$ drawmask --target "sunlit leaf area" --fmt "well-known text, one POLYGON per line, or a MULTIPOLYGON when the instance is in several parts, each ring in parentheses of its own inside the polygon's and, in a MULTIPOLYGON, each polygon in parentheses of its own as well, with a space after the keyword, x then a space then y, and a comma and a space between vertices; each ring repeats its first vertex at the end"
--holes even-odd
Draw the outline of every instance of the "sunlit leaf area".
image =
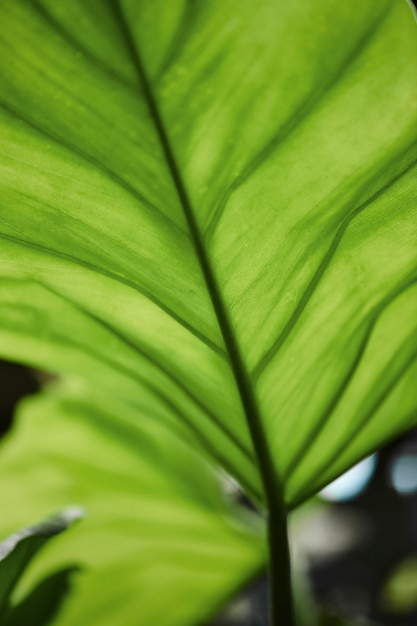
POLYGON ((0 359, 0 592, 0 625, 13 626, 417 626, 417 29, 414 7, 405 0, 122 0, 0 0, 0 359))

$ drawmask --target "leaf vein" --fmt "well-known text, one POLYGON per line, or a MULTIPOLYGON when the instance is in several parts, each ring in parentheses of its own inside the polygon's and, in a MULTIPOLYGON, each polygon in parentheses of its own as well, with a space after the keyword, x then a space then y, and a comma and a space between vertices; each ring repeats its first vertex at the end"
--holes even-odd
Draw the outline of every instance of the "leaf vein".
MULTIPOLYGON (((405 362, 403 367, 398 374, 393 380, 390 385, 385 388, 383 393, 378 399, 363 420, 351 433, 349 439, 349 445, 372 420, 377 412, 388 398, 391 393, 417 361, 417 353, 415 353, 405 362)), ((335 449, 329 460, 326 460, 326 464, 310 475, 309 485, 314 485, 313 493, 310 486, 300 491, 297 497, 291 504, 291 509, 295 508, 311 494, 317 492, 321 487, 316 488, 315 484, 318 478, 328 470, 346 448, 346 441, 336 449, 335 449)), ((323 487, 329 482, 325 479, 322 486, 323 487)), ((411 415, 417 415, 414 410, 411 415)))
POLYGON ((283 497, 282 486, 277 475, 270 448, 264 431, 250 380, 244 364, 240 349, 235 337, 217 281, 209 260, 187 191, 177 164, 163 120, 142 63, 141 57, 120 4, 117 1, 114 5, 115 13, 115 18, 119 20, 126 34, 126 38, 130 43, 132 58, 136 65, 138 74, 143 84, 144 94, 158 134, 174 184, 188 224, 191 238, 193 242, 211 301, 228 354, 231 368, 241 400, 242 410, 254 447, 257 462, 261 475, 270 516, 279 525, 286 514, 283 508, 283 497))
POLYGON ((119 274, 108 271, 103 268, 65 253, 43 246, 37 243, 23 240, 4 233, 0 233, 0 238, 25 247, 29 247, 49 256, 62 259, 69 261, 75 265, 96 273, 123 284, 132 289, 152 302, 159 308, 166 313, 180 325, 192 334, 220 356, 224 358, 225 356, 224 350, 185 320, 178 315, 150 292, 133 282, 119 274))
POLYGON ((115 182, 119 187, 123 189, 143 207, 144 207, 154 215, 155 213, 172 227, 182 234, 188 237, 188 233, 172 220, 161 210, 127 182, 112 170, 86 152, 82 150, 62 137, 60 137, 40 126, 21 112, 15 109, 4 102, 0 102, 0 106, 8 113, 26 124, 55 143, 65 148, 70 152, 92 166, 115 182))
POLYGON ((412 163, 375 193, 347 216, 340 226, 329 248, 308 285, 286 325, 278 338, 260 360, 252 372, 253 379, 257 381, 263 372, 272 360, 279 352, 294 328, 303 313, 336 253, 339 246, 347 229, 354 220, 357 217, 370 205, 381 196, 417 164, 415 159, 412 163))
POLYGON ((329 79, 322 84, 311 94, 307 98, 288 120, 284 122, 275 134, 243 170, 224 193, 211 217, 205 231, 205 236, 208 241, 212 238, 231 196, 268 158, 278 147, 282 146, 284 141, 291 136, 292 132, 314 112, 317 107, 330 92, 347 74, 352 67, 355 61, 366 48, 369 43, 371 34, 377 31, 378 26, 384 22, 390 10, 380 12, 376 21, 367 29, 343 63, 329 79))
POLYGON ((40 16, 44 19, 46 23, 56 31, 59 36, 75 50, 82 53, 85 57, 99 69, 105 72, 108 76, 122 84, 126 87, 132 90, 136 89, 137 85, 131 83, 125 78, 106 64, 98 57, 87 48, 80 43, 50 12, 40 0, 32 0, 32 4, 40 16))
MULTIPOLYGON (((95 314, 90 311, 80 304, 67 297, 44 283, 38 281, 45 289, 61 299, 115 337, 124 345, 140 355, 160 371, 211 420, 224 435, 234 444, 249 461, 253 463, 253 457, 250 451, 240 442, 229 428, 219 420, 201 400, 158 359, 151 355, 137 339, 133 341, 95 314)), ((109 358, 101 352, 83 344, 79 344, 83 351, 87 350, 100 361, 105 361, 114 369, 121 370, 131 379, 142 384, 154 394, 156 398, 161 397, 167 407, 174 409, 177 415, 197 434, 197 430, 194 424, 184 413, 180 411, 171 398, 164 393, 161 389, 142 376, 136 371, 119 362, 109 358)), ((205 436, 199 431, 200 439, 205 436)))
POLYGON ((322 430, 330 420, 334 411, 342 400, 360 364, 363 360, 365 353, 378 322, 387 308, 399 297, 417 284, 417 273, 415 273, 387 296, 383 300, 371 313, 368 320, 365 321, 366 326, 364 335, 360 343, 356 355, 332 398, 330 400, 327 407, 323 412, 320 418, 314 422, 314 428, 305 433, 306 435, 304 443, 293 457, 290 463, 283 474, 283 479, 287 482, 302 458, 304 457, 312 443, 318 436, 322 430))
POLYGON ((195 0, 187 0, 179 23, 176 31, 173 36, 163 60, 153 79, 154 84, 160 81, 163 76, 176 61, 187 38, 187 28, 189 27, 195 5, 195 0))

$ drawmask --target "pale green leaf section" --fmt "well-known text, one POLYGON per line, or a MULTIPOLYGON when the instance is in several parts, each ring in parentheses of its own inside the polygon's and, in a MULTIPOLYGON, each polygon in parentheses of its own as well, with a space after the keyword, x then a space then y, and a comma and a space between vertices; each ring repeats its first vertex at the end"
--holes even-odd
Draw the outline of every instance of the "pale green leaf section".
POLYGON ((60 567, 78 565, 81 569, 72 582, 76 591, 65 600, 62 612, 53 620, 54 625, 146 626, 157 623, 163 626, 184 626, 199 623, 210 616, 227 597, 259 571, 264 561, 262 529, 256 523, 233 508, 220 494, 220 479, 202 460, 167 429, 144 413, 139 424, 135 411, 123 411, 114 419, 117 403, 106 395, 96 396, 78 384, 56 389, 36 399, 25 402, 18 418, 17 431, 2 444, 0 458, 0 494, 2 510, 7 512, 0 520, 2 533, 21 524, 25 515, 38 516, 51 508, 70 503, 83 504, 88 517, 71 533, 57 541, 34 563, 20 595, 24 594, 41 577, 60 567))
POLYGON ((143 411, 199 441, 203 450, 238 479, 257 502, 263 499, 256 457, 262 447, 253 432, 263 433, 290 508, 363 456, 417 421, 416 375, 417 329, 417 210, 415 205, 417 145, 417 33, 410 7, 401 0, 321 1, 197 0, 131 0, 58 3, 53 0, 4 0, 0 7, 0 117, 1 189, 0 202, 1 348, 3 354, 62 372, 77 372, 97 386, 111 389, 138 417, 143 411))

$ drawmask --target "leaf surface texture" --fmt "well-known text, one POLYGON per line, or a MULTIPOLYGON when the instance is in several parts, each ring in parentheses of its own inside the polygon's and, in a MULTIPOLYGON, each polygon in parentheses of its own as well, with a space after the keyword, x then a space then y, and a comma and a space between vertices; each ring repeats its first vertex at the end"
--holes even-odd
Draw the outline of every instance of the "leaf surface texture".
POLYGON ((344 6, 334 0, 278 2, 235 1, 133 0, 57 3, 50 0, 4 0, 1 5, 0 140, 1 175, 0 206, 0 347, 2 355, 58 372, 72 374, 115 397, 118 414, 135 412, 173 429, 237 479, 256 504, 264 503, 262 466, 266 449, 288 507, 295 506, 375 448, 416 423, 417 273, 416 160, 417 130, 415 64, 417 53, 416 25, 407 3, 367 0, 344 6))

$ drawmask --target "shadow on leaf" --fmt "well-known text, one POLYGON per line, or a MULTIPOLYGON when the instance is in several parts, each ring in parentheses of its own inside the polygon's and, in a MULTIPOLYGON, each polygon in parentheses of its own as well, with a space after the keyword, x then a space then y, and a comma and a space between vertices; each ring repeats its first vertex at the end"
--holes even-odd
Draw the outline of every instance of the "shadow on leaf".
POLYGON ((3 626, 27 626, 29 623, 32 626, 46 626, 50 624, 60 610, 66 597, 70 593, 73 583, 73 578, 74 574, 79 573, 83 568, 79 565, 74 565, 62 569, 52 574, 40 582, 18 605, 11 607, 3 626))

